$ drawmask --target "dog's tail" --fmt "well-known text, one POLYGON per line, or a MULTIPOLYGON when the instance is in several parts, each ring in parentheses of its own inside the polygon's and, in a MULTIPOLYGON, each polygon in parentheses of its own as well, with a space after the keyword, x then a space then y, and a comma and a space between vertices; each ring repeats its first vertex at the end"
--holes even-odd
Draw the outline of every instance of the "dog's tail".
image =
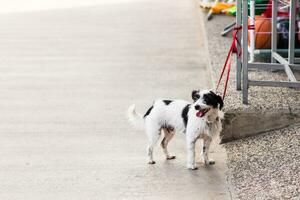
POLYGON ((135 105, 133 104, 128 108, 127 113, 127 115, 129 123, 135 128, 140 130, 144 128, 144 121, 142 115, 136 112, 135 107, 135 105))

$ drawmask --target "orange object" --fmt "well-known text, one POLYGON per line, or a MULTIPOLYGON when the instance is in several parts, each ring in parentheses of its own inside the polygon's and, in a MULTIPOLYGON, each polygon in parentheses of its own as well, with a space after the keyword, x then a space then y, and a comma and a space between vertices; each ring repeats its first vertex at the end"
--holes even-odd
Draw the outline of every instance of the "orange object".
MULTIPOLYGON (((271 48, 271 32, 272 24, 270 19, 267 19, 260 16, 256 16, 255 19, 255 48, 258 49, 267 49, 271 48)), ((250 35, 248 32, 248 43, 250 40, 250 35)), ((248 22, 249 24, 249 19, 248 22)))
POLYGON ((236 3, 229 3, 217 2, 219 3, 215 3, 212 7, 211 9, 213 13, 217 14, 222 12, 223 10, 228 9, 236 5, 234 4, 236 3))

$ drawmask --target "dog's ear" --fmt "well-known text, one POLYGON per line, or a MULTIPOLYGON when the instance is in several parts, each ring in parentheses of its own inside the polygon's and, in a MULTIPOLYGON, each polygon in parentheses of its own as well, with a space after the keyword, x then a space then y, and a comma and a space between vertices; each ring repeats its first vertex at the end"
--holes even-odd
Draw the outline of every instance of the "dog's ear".
POLYGON ((224 103, 222 97, 219 95, 217 95, 217 99, 219 106, 219 108, 221 111, 224 105, 224 103))
POLYGON ((221 96, 216 94, 212 91, 209 92, 214 96, 214 97, 219 105, 219 109, 222 110, 222 109, 224 105, 224 104, 223 100, 221 96))
POLYGON ((192 98, 195 102, 196 101, 200 98, 199 90, 193 90, 192 93, 192 98))

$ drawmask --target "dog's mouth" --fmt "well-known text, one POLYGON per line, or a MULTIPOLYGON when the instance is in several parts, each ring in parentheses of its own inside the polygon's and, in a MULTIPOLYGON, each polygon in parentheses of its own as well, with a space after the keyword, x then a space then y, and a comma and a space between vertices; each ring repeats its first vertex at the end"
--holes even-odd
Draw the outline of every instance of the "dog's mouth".
POLYGON ((204 109, 200 109, 196 114, 197 117, 202 117, 211 109, 207 108, 202 108, 204 109))

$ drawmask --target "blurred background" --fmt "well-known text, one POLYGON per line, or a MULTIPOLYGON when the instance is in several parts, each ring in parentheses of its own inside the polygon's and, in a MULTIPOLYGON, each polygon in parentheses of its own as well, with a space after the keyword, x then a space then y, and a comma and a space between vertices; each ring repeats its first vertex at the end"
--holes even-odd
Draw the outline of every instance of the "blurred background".
POLYGON ((1 13, 17 12, 28 11, 44 10, 51 9, 68 8, 84 6, 91 6, 95 5, 108 4, 122 3, 136 1, 138 0, 25 0, 27 1, 21 0, 12 0, 8 1, 4 0, 1 0, 0 3, 1 3, 0 12, 1 13))

